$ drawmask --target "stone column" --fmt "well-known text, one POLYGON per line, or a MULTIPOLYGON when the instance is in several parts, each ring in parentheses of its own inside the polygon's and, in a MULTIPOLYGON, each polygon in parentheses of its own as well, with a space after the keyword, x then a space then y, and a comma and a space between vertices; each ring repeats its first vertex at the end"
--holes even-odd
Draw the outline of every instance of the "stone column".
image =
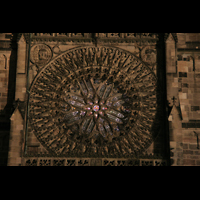
MULTIPOLYGON (((20 112, 17 105, 10 119, 11 121, 11 125, 9 143, 8 161, 7 165, 10 166, 17 166, 21 165, 22 142, 23 136, 24 121, 20 112)), ((19 41, 18 40, 17 59, 16 80, 16 85, 15 100, 25 101, 26 95, 26 74, 27 48, 26 42, 24 37, 23 34, 22 35, 19 41)))
POLYGON ((26 56, 27 58, 26 51, 26 42, 24 37, 23 34, 18 42, 17 60, 16 80, 16 87, 15 100, 20 99, 18 100, 23 101, 25 100, 26 88, 26 56))
MULTIPOLYGON (((176 51, 175 42, 173 37, 170 33, 166 41, 166 71, 167 89, 167 99, 170 104, 170 106, 172 106, 174 102, 172 101, 173 97, 178 98, 178 81, 177 74, 176 57, 176 51)), ((176 106, 177 105, 178 101, 176 101, 176 106)))
POLYGON ((171 166, 174 166, 183 165, 183 150, 182 139, 183 141, 182 134, 182 125, 181 114, 179 108, 178 108, 174 105, 172 109, 171 113, 168 119, 169 121, 169 126, 170 144, 170 154, 171 166))

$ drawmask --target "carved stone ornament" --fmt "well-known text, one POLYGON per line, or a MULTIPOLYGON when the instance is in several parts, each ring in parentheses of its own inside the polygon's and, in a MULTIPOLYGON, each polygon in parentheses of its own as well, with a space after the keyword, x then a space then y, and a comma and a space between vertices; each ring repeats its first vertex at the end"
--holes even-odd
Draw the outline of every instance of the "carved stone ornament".
POLYGON ((32 63, 38 65, 38 66, 42 66, 46 64, 51 60, 52 56, 52 52, 50 47, 44 44, 37 44, 33 46, 32 45, 30 55, 30 59, 32 63))
POLYGON ((149 64, 155 64, 156 62, 156 50, 154 46, 147 46, 143 48, 141 52, 141 54, 143 61, 147 62, 149 64))
POLYGON ((144 150, 152 141, 152 135, 151 131, 157 110, 156 95, 156 88, 157 80, 154 73, 138 58, 129 52, 113 47, 77 47, 62 54, 55 58, 42 69, 35 79, 30 90, 30 97, 29 101, 30 113, 30 117, 29 121, 34 133, 38 139, 47 150, 54 155, 59 156, 82 156, 111 157, 133 155, 144 150))

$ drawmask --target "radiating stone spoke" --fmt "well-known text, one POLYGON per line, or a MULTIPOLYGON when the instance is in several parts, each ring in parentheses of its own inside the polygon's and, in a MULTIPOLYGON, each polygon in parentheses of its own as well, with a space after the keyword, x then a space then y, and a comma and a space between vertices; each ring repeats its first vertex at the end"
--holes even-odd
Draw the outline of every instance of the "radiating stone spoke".
POLYGON ((104 92, 103 99, 109 98, 108 97, 110 94, 112 90, 113 85, 111 83, 108 87, 107 85, 106 91, 104 92))
POLYGON ((110 120, 120 124, 123 124, 123 121, 117 117, 111 114, 107 114, 107 115, 110 120))
POLYGON ((83 80, 82 79, 79 83, 81 90, 84 96, 87 96, 88 92, 87 93, 87 89, 83 80))
POLYGON ((86 129, 90 121, 90 118, 85 118, 83 121, 80 129, 82 133, 85 133, 83 132, 87 130, 86 129))
POLYGON ((77 122, 77 121, 81 119, 81 116, 78 116, 70 118, 67 122, 67 124, 73 124, 77 122))
POLYGON ((109 124, 107 123, 109 122, 104 122, 104 126, 108 134, 109 133, 112 137, 113 134, 111 130, 111 128, 109 124))
POLYGON ((71 105, 76 107, 83 108, 85 104, 79 102, 74 100, 68 100, 67 102, 71 105))
POLYGON ((110 98, 108 99, 112 99, 111 100, 113 103, 119 100, 122 96, 122 94, 120 93, 118 94, 117 94, 113 96, 110 98))
POLYGON ((118 111, 112 109, 106 112, 116 116, 120 118, 124 118, 124 115, 122 114, 118 111))
POLYGON ((104 127, 100 122, 98 126, 99 128, 100 134, 104 137, 106 137, 106 133, 104 127))
POLYGON ((103 95, 106 88, 106 86, 104 82, 102 85, 100 85, 98 90, 97 93, 98 94, 101 99, 103 95))
POLYGON ((88 79, 84 82, 86 82, 86 86, 87 86, 89 92, 94 93, 94 91, 90 80, 88 79))
POLYGON ((91 133, 95 124, 93 118, 91 118, 90 122, 87 128, 86 133, 91 133))
POLYGON ((115 102, 114 101, 113 106, 114 106, 118 107, 124 104, 126 102, 123 100, 119 100, 115 102))
POLYGON ((78 111, 70 111, 72 112, 68 112, 65 116, 64 118, 66 119, 66 120, 75 116, 80 112, 78 111))
POLYGON ((84 99, 76 94, 72 93, 68 93, 73 100, 80 102, 83 104, 85 104, 85 103, 84 99))

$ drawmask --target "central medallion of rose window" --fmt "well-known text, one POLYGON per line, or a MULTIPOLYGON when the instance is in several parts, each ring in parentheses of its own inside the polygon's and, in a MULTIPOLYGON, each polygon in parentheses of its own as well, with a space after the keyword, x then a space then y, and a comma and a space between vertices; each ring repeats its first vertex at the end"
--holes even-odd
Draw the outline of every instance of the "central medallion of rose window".
POLYGON ((100 106, 96 105, 94 107, 93 105, 93 109, 95 112, 99 111, 99 107, 100 106))
POLYGON ((119 125, 125 125, 127 122, 131 112, 131 106, 130 99, 124 94, 120 93, 116 86, 115 88, 113 83, 106 80, 102 83, 100 79, 91 78, 89 79, 83 79, 75 84, 71 86, 70 92, 65 91, 66 95, 64 99, 68 105, 63 104, 65 113, 64 119, 67 125, 76 127, 76 123, 80 126, 80 131, 83 135, 84 133, 88 134, 89 138, 93 136, 96 138, 100 135, 106 140, 111 140, 119 135, 119 125))

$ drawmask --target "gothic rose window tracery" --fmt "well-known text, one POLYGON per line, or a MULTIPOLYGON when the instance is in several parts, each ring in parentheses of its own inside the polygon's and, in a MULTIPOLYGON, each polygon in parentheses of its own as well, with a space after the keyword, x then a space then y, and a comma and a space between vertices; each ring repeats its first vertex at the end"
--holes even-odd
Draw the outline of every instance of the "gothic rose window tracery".
POLYGON ((65 91, 66 95, 63 99, 67 102, 61 105, 66 109, 62 110, 66 113, 64 119, 67 125, 71 126, 79 124, 80 128, 79 130, 82 134, 86 133, 90 137, 93 139, 92 135, 96 135, 95 140, 99 134, 103 136, 104 140, 112 139, 112 138, 117 136, 119 132, 119 128, 120 124, 126 124, 127 119, 131 110, 130 109, 131 105, 128 98, 124 99, 125 95, 123 95, 113 86, 115 85, 107 80, 101 83, 100 79, 91 78, 85 80, 83 79, 76 84, 71 87, 69 92, 65 91))
POLYGON ((112 156, 117 156, 132 155, 145 149, 149 144, 152 139, 151 130, 156 113, 156 79, 154 73, 140 59, 125 51, 117 48, 103 47, 80 47, 75 49, 67 51, 56 58, 44 67, 35 79, 32 85, 29 102, 30 108, 30 124, 37 138, 48 151, 54 154, 59 155, 112 156))

